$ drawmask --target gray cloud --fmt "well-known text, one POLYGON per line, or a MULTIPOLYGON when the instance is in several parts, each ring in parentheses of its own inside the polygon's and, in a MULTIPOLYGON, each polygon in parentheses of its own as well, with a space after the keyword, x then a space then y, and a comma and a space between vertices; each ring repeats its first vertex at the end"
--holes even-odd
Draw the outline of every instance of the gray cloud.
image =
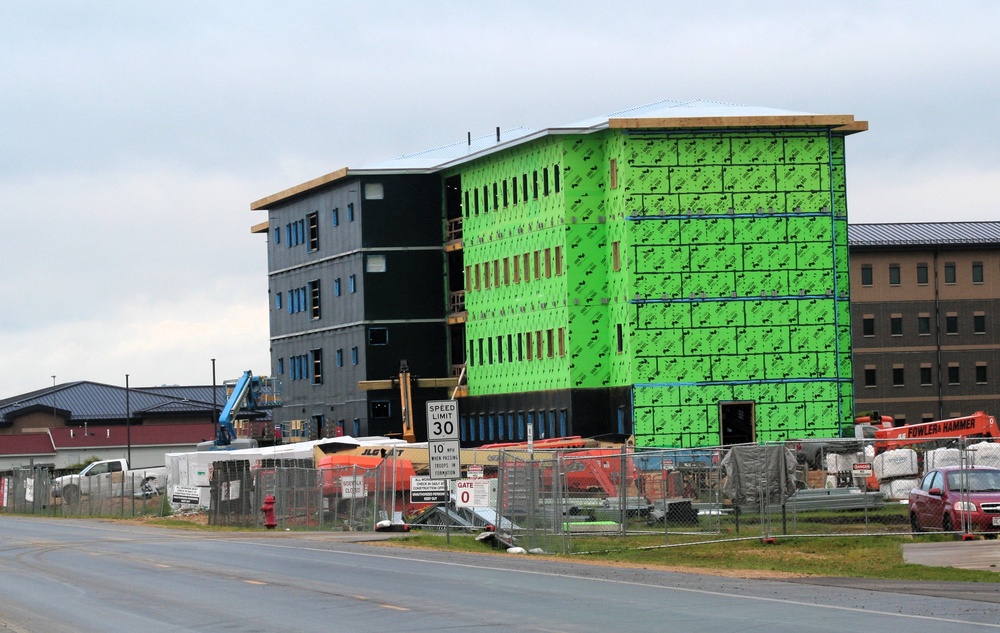
POLYGON ((666 98, 704 98, 823 113, 848 113, 871 122, 871 131, 848 139, 849 203, 853 222, 995 218, 991 183, 998 180, 998 76, 1000 6, 993 3, 594 2, 422 3, 243 2, 239 3, 12 2, 0 6, 0 114, 0 191, 5 239, 0 254, 0 366, 3 397, 50 384, 51 377, 118 382, 129 372, 135 384, 208 382, 210 357, 219 359, 220 378, 268 370, 265 245, 248 227, 265 218, 249 211, 249 202, 341 167, 361 165, 491 132, 494 127, 545 127, 666 98))

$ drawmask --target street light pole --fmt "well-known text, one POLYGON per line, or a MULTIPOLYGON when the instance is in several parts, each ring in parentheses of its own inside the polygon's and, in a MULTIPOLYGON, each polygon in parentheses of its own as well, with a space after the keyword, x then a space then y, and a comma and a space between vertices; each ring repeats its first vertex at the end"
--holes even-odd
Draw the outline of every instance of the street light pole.
POLYGON ((126 415, 127 437, 127 459, 128 467, 132 469, 131 452, 131 445, 130 432, 131 424, 130 401, 129 378, 129 374, 125 374, 126 394, 126 415))
MULTIPOLYGON (((212 368, 212 381, 213 403, 213 411, 212 423, 214 427, 218 425, 217 400, 216 373, 216 358, 211 358, 212 368)), ((217 427, 216 432, 217 434, 217 427)))

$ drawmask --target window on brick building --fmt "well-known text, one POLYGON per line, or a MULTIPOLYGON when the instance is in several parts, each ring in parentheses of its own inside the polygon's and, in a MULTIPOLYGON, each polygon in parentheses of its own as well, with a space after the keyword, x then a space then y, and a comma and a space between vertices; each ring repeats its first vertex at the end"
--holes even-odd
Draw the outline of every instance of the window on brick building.
POLYGON ((862 286, 873 286, 873 273, 871 265, 862 265, 861 270, 861 280, 862 286))

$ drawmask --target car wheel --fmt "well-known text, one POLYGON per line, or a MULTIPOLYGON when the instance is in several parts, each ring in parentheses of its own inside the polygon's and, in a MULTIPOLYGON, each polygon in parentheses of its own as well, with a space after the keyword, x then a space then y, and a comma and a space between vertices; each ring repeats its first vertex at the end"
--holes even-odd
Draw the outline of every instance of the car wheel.
POLYGON ((943 514, 942 527, 943 531, 948 532, 952 531, 953 529, 952 521, 951 516, 947 513, 943 514))
POLYGON ((910 521, 911 531, 914 533, 918 533, 922 531, 916 513, 912 512, 910 514, 910 521))
POLYGON ((65 486, 61 492, 64 503, 70 505, 75 505, 79 503, 80 499, 80 488, 74 485, 68 485, 70 486, 65 486))

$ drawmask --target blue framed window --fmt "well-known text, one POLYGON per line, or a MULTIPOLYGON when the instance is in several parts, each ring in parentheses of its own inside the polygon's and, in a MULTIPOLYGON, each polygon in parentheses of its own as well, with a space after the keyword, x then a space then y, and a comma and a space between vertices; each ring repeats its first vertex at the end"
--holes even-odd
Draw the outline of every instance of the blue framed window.
POLYGON ((342 367, 343 365, 343 350, 341 349, 337 349, 336 352, 336 363, 337 367, 342 367))
POLYGON ((352 274, 352 275, 349 276, 349 292, 351 293, 355 293, 356 291, 356 276, 352 274))
POLYGON ((356 347, 352 347, 351 352, 351 359, 352 365, 357 365, 358 363, 358 348, 356 347))
POLYGON ((481 440, 484 440, 486 436, 485 432, 486 420, 486 415, 479 415, 479 436, 481 440))
POLYGON ((275 227, 273 233, 273 240, 276 245, 281 243, 281 227, 275 227))
POLYGON ((335 278, 333 286, 335 296, 341 296, 341 282, 340 278, 335 278))
POLYGON ((559 412, 559 431, 561 437, 567 437, 567 410, 562 408, 559 412))
POLYGON ((524 411, 518 411, 516 415, 517 415, 517 435, 519 441, 525 441, 525 426, 524 411))
POLYGON ((387 418, 391 417, 391 409, 390 402, 386 400, 373 400, 370 404, 370 416, 373 418, 387 418))
POLYGON ((359 418, 353 418, 353 435, 356 437, 361 435, 361 431, 360 420, 359 418))
POLYGON ((284 374, 284 359, 282 358, 278 358, 277 361, 277 372, 280 376, 284 374))
POLYGON ((291 223, 287 223, 285 228, 286 236, 286 247, 290 248, 293 244, 293 238, 292 227, 291 223))
POLYGON ((514 414, 513 412, 508 412, 507 417, 507 438, 511 441, 515 439, 514 414))
POLYGON ((333 208, 331 215, 332 226, 339 226, 339 208, 333 208))
POLYGON ((383 346, 388 344, 388 328, 384 327, 370 327, 368 333, 368 344, 374 346, 383 346))
POLYGON ((282 308, 282 294, 281 292, 277 292, 275 296, 275 308, 279 310, 282 308))
POLYGON ((354 221, 354 203, 347 203, 347 219, 350 223, 354 221))

